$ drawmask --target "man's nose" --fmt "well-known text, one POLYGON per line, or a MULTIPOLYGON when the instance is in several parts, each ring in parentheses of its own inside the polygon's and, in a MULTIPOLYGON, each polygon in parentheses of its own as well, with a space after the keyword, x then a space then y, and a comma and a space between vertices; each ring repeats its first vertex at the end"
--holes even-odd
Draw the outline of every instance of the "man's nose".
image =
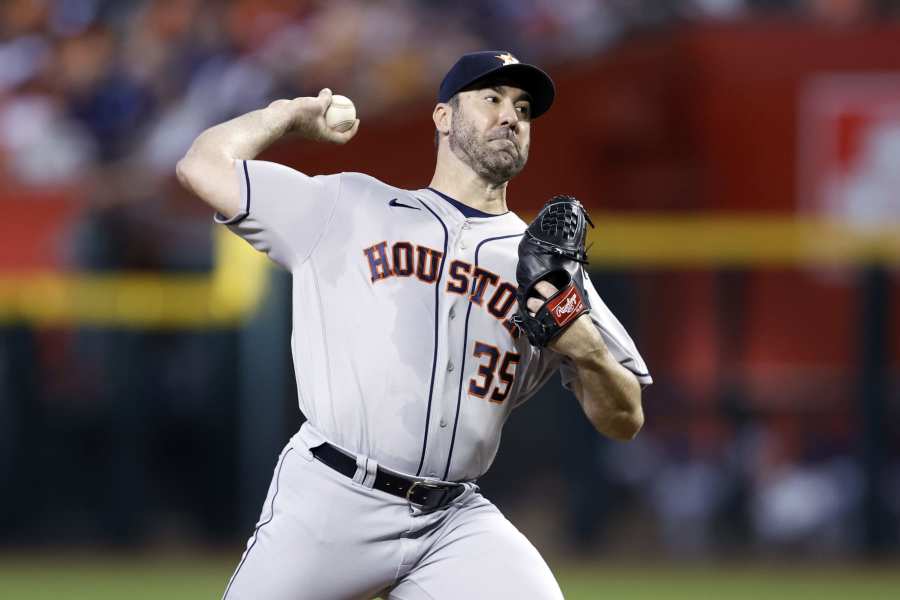
POLYGON ((519 116, 514 105, 511 100, 505 99, 501 101, 500 124, 511 129, 516 130, 519 122, 519 116))

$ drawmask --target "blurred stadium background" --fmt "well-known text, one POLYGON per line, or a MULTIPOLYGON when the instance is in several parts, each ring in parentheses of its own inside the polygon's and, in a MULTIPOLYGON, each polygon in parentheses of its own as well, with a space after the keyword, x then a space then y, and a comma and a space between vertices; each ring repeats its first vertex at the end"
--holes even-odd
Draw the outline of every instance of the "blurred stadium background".
POLYGON ((889 0, 417 0, 4 0, 0 5, 0 170, 3 174, 0 258, 0 598, 219 597, 256 518, 277 453, 300 422, 288 353, 288 279, 211 224, 211 214, 174 184, 174 163, 203 128, 281 97, 315 94, 324 85, 355 99, 363 124, 356 140, 339 149, 286 140, 264 156, 311 172, 364 171, 400 186, 423 187, 433 168, 431 108, 438 80, 460 52, 503 48, 547 67, 558 83, 558 106, 536 123, 531 164, 511 186, 511 206, 526 218, 552 193, 574 193, 593 209, 592 268, 598 289, 635 337, 657 381, 645 394, 646 427, 635 441, 621 446, 594 435, 573 401, 552 384, 514 416, 483 489, 544 552, 570 598, 794 598, 900 598, 900 15, 900 2, 889 0))

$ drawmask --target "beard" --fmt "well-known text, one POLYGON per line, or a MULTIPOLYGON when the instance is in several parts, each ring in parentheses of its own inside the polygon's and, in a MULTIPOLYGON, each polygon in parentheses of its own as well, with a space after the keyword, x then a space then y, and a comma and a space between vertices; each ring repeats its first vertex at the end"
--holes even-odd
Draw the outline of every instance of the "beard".
POLYGON ((470 167, 483 179, 494 185, 498 185, 509 181, 523 169, 528 159, 528 146, 519 147, 516 135, 506 128, 498 128, 482 136, 470 121, 457 109, 452 115, 449 139, 449 146, 454 155, 470 167), (509 140, 504 143, 496 143, 495 140, 509 140))

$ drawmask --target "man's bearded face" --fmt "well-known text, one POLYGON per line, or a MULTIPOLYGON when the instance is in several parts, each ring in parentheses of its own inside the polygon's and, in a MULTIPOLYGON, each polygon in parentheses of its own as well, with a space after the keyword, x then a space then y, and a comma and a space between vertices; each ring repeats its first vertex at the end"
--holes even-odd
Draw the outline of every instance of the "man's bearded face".
POLYGON ((483 179, 493 184, 498 185, 510 180, 522 170, 527 162, 529 149, 528 122, 523 122, 514 127, 499 123, 497 118, 493 118, 489 109, 477 110, 461 101, 454 108, 451 119, 451 128, 448 141, 451 151, 462 161, 468 165, 483 179))

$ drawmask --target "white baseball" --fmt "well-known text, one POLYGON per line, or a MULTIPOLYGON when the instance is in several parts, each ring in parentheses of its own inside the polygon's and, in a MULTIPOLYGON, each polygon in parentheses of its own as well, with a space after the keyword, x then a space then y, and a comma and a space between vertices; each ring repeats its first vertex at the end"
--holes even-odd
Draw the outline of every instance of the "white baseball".
POLYGON ((352 128, 356 118, 356 110, 352 101, 347 97, 340 95, 333 95, 331 103, 325 114, 325 121, 327 127, 338 132, 344 132, 352 128))

